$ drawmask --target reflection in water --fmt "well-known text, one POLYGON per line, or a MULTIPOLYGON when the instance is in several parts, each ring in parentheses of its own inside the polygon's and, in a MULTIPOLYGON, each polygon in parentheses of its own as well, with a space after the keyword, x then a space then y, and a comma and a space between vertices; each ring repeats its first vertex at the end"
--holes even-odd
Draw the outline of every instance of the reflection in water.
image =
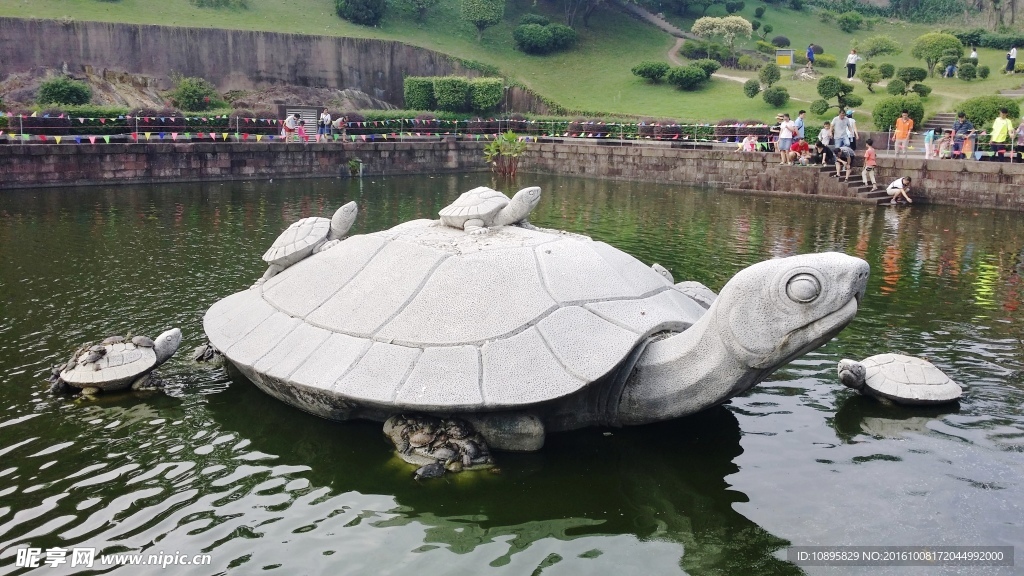
POLYGON ((191 364, 187 352, 202 341, 201 317, 212 301, 250 285, 265 269, 260 256, 286 225, 304 216, 327 215, 349 199, 360 203, 354 234, 378 230, 412 218, 430 217, 464 190, 486 183, 487 175, 436 177, 231 183, 6 192, 0 202, 0 574, 11 573, 18 547, 97 546, 107 551, 212 553, 211 575, 237 567, 241 574, 264 569, 290 574, 409 573, 792 574, 801 570, 779 559, 791 544, 999 544, 1024 542, 1019 506, 1024 445, 1024 324, 1021 317, 1024 227, 1016 214, 917 206, 907 210, 727 194, 642 184, 525 175, 505 191, 539 183, 545 192, 531 222, 585 233, 717 290, 740 268, 773 255, 839 250, 867 259, 874 269, 858 319, 830 344, 794 362, 727 407, 664 425, 552 435, 540 454, 500 454, 501 474, 465 474, 434 482, 414 483, 375 423, 332 423, 297 412, 220 370, 191 364), (171 388, 164 393, 113 395, 91 402, 64 402, 44 396, 46 370, 79 343, 117 332, 156 333, 176 324, 184 331, 183 352, 160 369, 171 388), (926 358, 966 387, 960 409, 909 410, 853 395, 835 380, 835 363, 840 357, 862 358, 891 349, 926 358))

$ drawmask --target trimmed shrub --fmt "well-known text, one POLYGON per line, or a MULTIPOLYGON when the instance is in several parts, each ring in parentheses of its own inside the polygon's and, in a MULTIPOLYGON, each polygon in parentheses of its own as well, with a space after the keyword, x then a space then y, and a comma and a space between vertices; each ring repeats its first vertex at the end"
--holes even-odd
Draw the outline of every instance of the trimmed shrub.
POLYGON ((662 80, 669 70, 670 66, 666 62, 648 61, 643 61, 631 69, 632 74, 645 79, 653 83, 657 83, 662 80))
POLYGON ((548 27, 537 24, 525 24, 516 27, 513 31, 513 39, 517 49, 528 54, 540 55, 550 53, 553 48, 553 37, 548 27))
POLYGON ((990 74, 990 67, 987 65, 981 65, 977 67, 977 77, 983 80, 987 78, 990 74))
POLYGON ((42 104, 51 103, 59 104, 80 105, 88 104, 91 99, 92 93, 90 88, 86 83, 73 80, 64 76, 44 81, 40 86, 36 101, 42 104))
POLYGON ((733 14, 737 12, 742 11, 745 7, 745 2, 738 0, 732 0, 725 2, 725 8, 728 14, 733 14))
POLYGON ((911 89, 911 91, 917 94, 922 98, 926 98, 931 92, 932 88, 926 85, 921 83, 916 83, 911 89))
POLYGON ((825 68, 835 68, 837 63, 836 57, 831 55, 823 54, 817 57, 816 55, 815 64, 816 67, 825 68))
POLYGON ((785 48, 790 46, 791 44, 790 40, 785 36, 780 35, 774 37, 771 41, 772 45, 779 48, 785 48))
POLYGON ((837 13, 826 10, 822 10, 819 14, 819 20, 823 23, 830 24, 836 21, 837 13))
POLYGON ((879 65, 878 69, 883 79, 887 79, 892 78, 895 74, 895 65, 888 63, 884 63, 879 65))
POLYGON ((765 102, 770 105, 777 108, 784 106, 788 103, 790 96, 786 88, 779 86, 775 86, 765 90, 762 97, 765 102))
POLYGON ((482 113, 496 108, 501 101, 504 95, 504 81, 500 78, 475 78, 469 81, 469 99, 471 110, 482 113))
POLYGON ((811 113, 817 116, 824 116, 828 113, 830 106, 829 102, 823 99, 819 99, 811 103, 810 108, 809 107, 811 113))
POLYGON ((958 73, 958 77, 962 80, 967 81, 971 81, 977 77, 977 67, 973 64, 969 63, 965 63, 960 66, 958 73))
POLYGON ((892 95, 904 95, 907 91, 907 83, 900 79, 893 79, 888 82, 886 89, 887 92, 892 95))
POLYGON ((870 92, 873 92, 873 85, 879 83, 882 79, 881 74, 876 67, 865 66, 860 70, 858 71, 857 76, 865 85, 870 92))
POLYGON ((838 15, 836 21, 839 28, 843 31, 848 33, 852 33, 861 28, 864 22, 864 18, 860 13, 853 11, 849 11, 838 15))
POLYGON ((757 96, 761 91, 760 82, 756 79, 753 78, 746 81, 743 86, 743 90, 745 95, 749 98, 753 98, 757 96))
POLYGON ((531 24, 536 24, 542 26, 546 26, 551 23, 549 18, 545 16, 537 14, 528 13, 522 16, 519 22, 520 25, 531 24))
POLYGON ((771 56, 775 56, 776 47, 769 42, 761 40, 757 40, 755 44, 757 51, 764 53, 771 56))
POLYGON ((740 56, 737 62, 737 68, 743 70, 757 70, 763 65, 763 61, 759 59, 756 59, 749 55, 744 54, 740 56))
POLYGON ((335 5, 338 16, 351 22, 362 25, 371 26, 378 24, 384 16, 386 9, 386 4, 385 0, 336 0, 335 5))
POLYGON ((688 59, 694 60, 704 58, 709 58, 721 62, 730 57, 729 48, 723 44, 711 42, 704 40, 687 40, 680 49, 679 53, 688 59))
POLYGON ((820 45, 812 44, 811 47, 812 51, 815 55, 819 55, 824 54, 824 49, 820 45))
POLYGON ((762 6, 758 6, 755 10, 754 14, 756 18, 761 18, 765 15, 766 7, 762 6))
POLYGON ((900 117, 902 110, 906 109, 914 122, 915 126, 921 126, 924 115, 924 107, 919 97, 915 95, 908 96, 895 96, 883 99, 878 102, 872 112, 873 121, 875 126, 878 130, 886 131, 895 125, 896 119, 900 117))
POLYGON ((448 76, 434 78, 434 93, 438 109, 453 112, 465 110, 467 107, 469 92, 469 82, 467 78, 456 76, 448 76))
POLYGON ((719 70, 721 66, 719 62, 711 59, 699 59, 690 63, 689 65, 701 68, 705 73, 707 77, 711 77, 712 74, 719 70))
POLYGON ((895 77, 907 84, 924 81, 928 76, 928 72, 926 69, 918 67, 902 67, 897 70, 895 77))
POLYGON ((436 100, 434 96, 434 85, 433 78, 427 77, 410 77, 404 78, 404 105, 406 109, 413 110, 431 110, 435 108, 436 104, 436 100))
POLYGON ((756 32, 760 27, 762 23, 758 20, 755 19, 751 21, 751 26, 753 31, 756 32))
POLYGON ((576 43, 577 39, 577 34, 575 30, 568 26, 561 24, 552 24, 546 27, 551 34, 552 40, 552 50, 556 51, 568 49, 576 43))
POLYGON ((759 78, 760 82, 770 88, 770 87, 781 79, 781 71, 777 65, 773 62, 765 65, 759 72, 759 78))
POLYGON ((1010 118, 1017 119, 1020 115, 1020 105, 1011 98, 1001 96, 989 95, 972 98, 959 103, 955 108, 956 112, 964 112, 969 120, 980 128, 989 125, 999 114, 999 109, 1003 107, 1008 109, 1010 118))
POLYGON ((667 81, 680 89, 689 91, 699 88, 708 78, 703 69, 692 65, 686 66, 676 67, 670 70, 667 75, 667 81))

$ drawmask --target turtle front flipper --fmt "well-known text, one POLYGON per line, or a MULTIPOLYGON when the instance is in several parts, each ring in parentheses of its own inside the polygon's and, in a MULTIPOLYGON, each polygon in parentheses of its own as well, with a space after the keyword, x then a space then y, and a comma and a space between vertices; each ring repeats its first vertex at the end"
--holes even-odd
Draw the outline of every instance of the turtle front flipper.
POLYGON ((472 219, 466 221, 463 225, 463 230, 468 233, 473 234, 486 234, 489 230, 482 219, 472 219))

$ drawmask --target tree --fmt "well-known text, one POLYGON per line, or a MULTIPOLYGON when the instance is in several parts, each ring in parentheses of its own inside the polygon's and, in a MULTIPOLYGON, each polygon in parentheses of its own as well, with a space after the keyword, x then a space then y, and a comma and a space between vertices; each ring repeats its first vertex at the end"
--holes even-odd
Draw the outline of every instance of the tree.
POLYGON ((840 29, 847 33, 851 33, 861 28, 863 24, 863 17, 860 13, 853 11, 849 11, 841 14, 837 17, 837 24, 840 29))
POLYGON ((775 83, 781 79, 781 69, 774 63, 767 63, 759 72, 759 76, 760 82, 770 88, 775 83))
POLYGON ((833 107, 843 110, 859 106, 863 103, 863 98, 853 94, 854 86, 834 76, 825 76, 818 81, 817 90, 822 99, 811 103, 811 111, 819 116, 824 115, 833 107), (827 101, 836 98, 838 104, 832 105, 827 101))
POLYGON ((666 62, 650 61, 644 61, 632 68, 631 72, 635 75, 654 83, 660 82, 669 70, 670 66, 666 62))
POLYGON ((336 13, 342 18, 357 24, 369 26, 378 24, 383 17, 386 9, 386 5, 384 0, 336 0, 336 13))
POLYGON ((171 99, 174 104, 184 110, 191 111, 201 111, 209 109, 216 99, 217 94, 213 85, 205 79, 197 77, 184 77, 176 79, 177 86, 170 94, 171 99))
POLYGON ((745 82, 743 86, 744 94, 749 98, 753 98, 757 96, 761 91, 760 83, 758 79, 751 78, 745 82))
POLYGON ((504 13, 505 5, 505 0, 462 0, 462 6, 461 10, 463 19, 473 24, 477 29, 477 40, 482 42, 482 34, 485 29, 500 23, 504 13))
POLYGON ((924 108, 919 98, 913 94, 909 96, 893 96, 879 101, 872 112, 873 121, 876 128, 885 131, 890 130, 895 124, 896 119, 900 117, 902 110, 907 110, 914 121, 914 126, 920 126, 923 120, 924 108))
POLYGON ((868 91, 873 93, 873 85, 879 83, 882 79, 881 72, 874 65, 867 63, 858 71, 857 76, 865 85, 867 87, 868 91))
POLYGON ((773 26, 769 24, 764 24, 761 28, 761 36, 762 40, 765 40, 768 34, 772 33, 774 30, 773 26))
POLYGON ((42 104, 51 103, 57 104, 80 105, 88 104, 91 99, 92 93, 88 85, 83 82, 75 81, 65 76, 61 76, 41 83, 37 97, 38 102, 42 104))
POLYGON ((897 78, 889 81, 886 87, 886 91, 890 94, 895 95, 905 95, 908 89, 908 84, 904 81, 897 78))
POLYGON ((576 18, 581 16, 584 27, 588 27, 590 17, 596 9, 603 5, 606 0, 564 0, 564 6, 565 20, 567 25, 574 28, 576 27, 576 18))
POLYGON ((896 72, 896 77, 909 85, 916 82, 920 82, 926 79, 928 74, 927 70, 919 67, 901 67, 896 72))
POLYGON ((869 60, 874 57, 885 55, 896 55, 902 52, 902 46, 890 37, 885 35, 876 35, 870 37, 863 41, 858 49, 858 54, 862 54, 865 59, 869 60))
POLYGON ((667 81, 680 89, 689 91, 694 90, 700 86, 709 79, 704 70, 698 67, 690 65, 686 66, 676 67, 669 71, 667 77, 667 81))
POLYGON ((913 43, 911 54, 914 58, 924 60, 930 76, 934 76, 934 67, 948 51, 954 51, 963 56, 963 45, 960 40, 950 34, 938 32, 931 32, 918 37, 913 43))
POLYGON ((735 38, 741 35, 749 38, 753 33, 752 24, 747 20, 739 16, 727 16, 722 18, 710 17, 703 17, 696 20, 691 29, 692 33, 703 38, 711 38, 720 35, 730 47, 730 57, 734 52, 734 46, 735 38))
POLYGON ((397 6, 414 13, 416 21, 421 22, 424 20, 428 11, 438 5, 440 0, 393 0, 397 6))

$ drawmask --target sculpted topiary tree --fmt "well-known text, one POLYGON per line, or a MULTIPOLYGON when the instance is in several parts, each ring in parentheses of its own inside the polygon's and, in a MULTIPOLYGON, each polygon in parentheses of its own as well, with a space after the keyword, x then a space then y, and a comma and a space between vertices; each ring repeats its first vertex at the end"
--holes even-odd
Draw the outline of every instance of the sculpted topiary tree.
POLYGON ((910 54, 915 58, 924 60, 930 76, 934 76, 934 67, 948 51, 955 52, 958 56, 962 56, 964 47, 960 40, 950 34, 938 32, 923 34, 915 39, 910 54))
POLYGON ((482 35, 484 30, 501 22, 504 14, 505 4, 505 0, 462 0, 461 9, 462 18, 471 23, 477 28, 477 40, 482 42, 482 35))
POLYGON ((811 103, 811 112, 820 116, 826 115, 830 108, 834 107, 843 110, 859 106, 864 102, 862 97, 852 94, 854 86, 834 76, 826 76, 819 80, 817 90, 822 99, 811 103), (836 98, 837 104, 829 104, 832 98, 836 98))
POLYGON ((885 35, 876 35, 868 38, 862 42, 858 48, 858 54, 861 54, 865 59, 869 60, 874 57, 885 55, 896 55, 902 52, 902 46, 890 37, 885 35))
POLYGON ((773 62, 765 65, 759 72, 759 76, 760 82, 770 88, 775 83, 781 79, 781 69, 773 62))

